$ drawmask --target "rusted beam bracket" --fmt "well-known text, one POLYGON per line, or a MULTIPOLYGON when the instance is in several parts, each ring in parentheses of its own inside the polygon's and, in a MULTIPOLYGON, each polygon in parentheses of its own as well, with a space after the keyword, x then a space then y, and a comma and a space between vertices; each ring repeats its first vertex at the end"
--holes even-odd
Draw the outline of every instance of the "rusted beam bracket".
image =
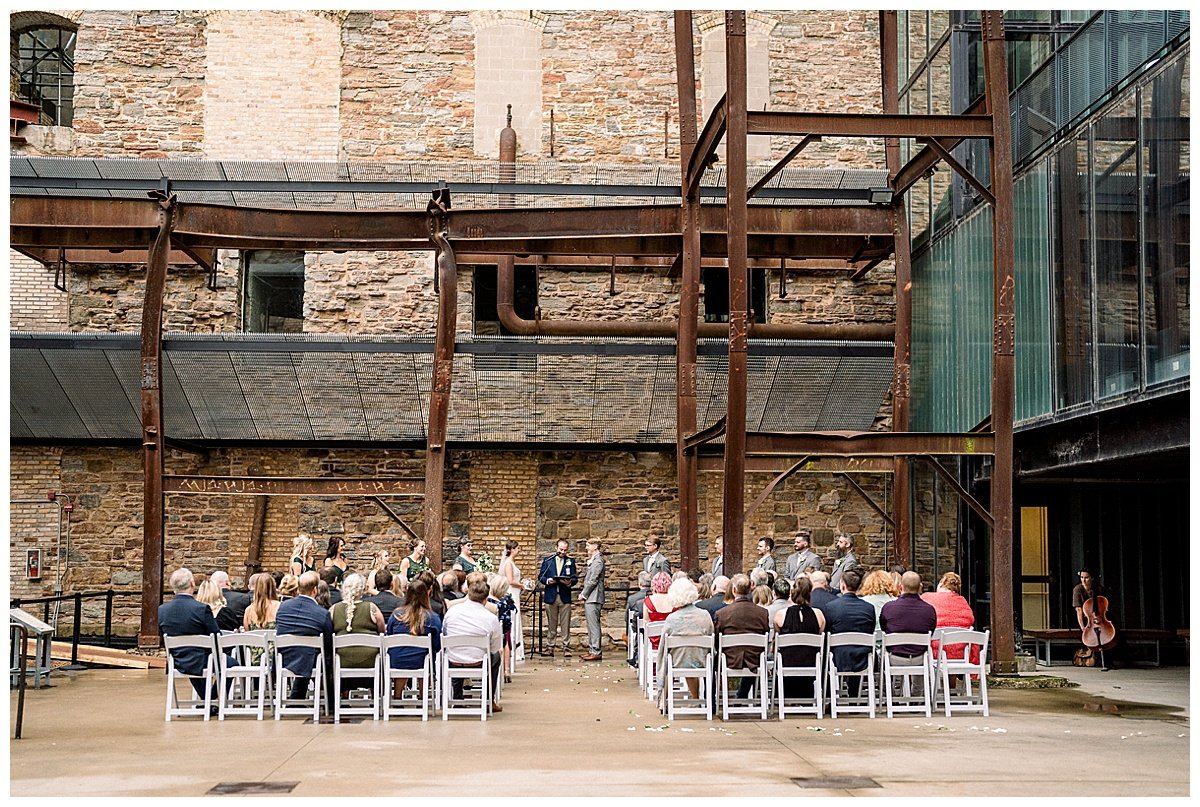
POLYGON ((382 495, 420 497, 424 495, 425 481, 421 479, 403 478, 270 477, 193 475, 164 475, 164 491, 170 493, 198 493, 236 495, 364 496, 382 495))
POLYGON ((693 451, 699 446, 712 440, 724 434, 726 429, 726 418, 723 416, 708 427, 684 439, 684 446, 686 450, 693 451))
POLYGON ((895 522, 892 517, 888 515, 886 511, 876 503, 868 493, 848 474, 843 473, 839 474, 859 495, 888 525, 894 532, 895 528, 895 522))
MULTIPOLYGON (((926 145, 903 166, 897 170, 889 166, 889 174, 893 174, 892 189, 897 196, 901 195, 920 179, 934 169, 940 157, 938 152, 926 145)), ((985 95, 970 105, 965 112, 966 115, 977 115, 987 108, 985 95)), ((940 137, 937 142, 947 152, 963 141, 962 137, 940 137)), ((899 153, 897 145, 896 159, 898 163, 899 153)))
POLYGON ((978 515, 986 522, 989 527, 994 528, 995 520, 991 513, 980 503, 966 491, 952 474, 933 457, 922 457, 945 483, 978 515))
POLYGON ((414 530, 380 498, 376 496, 367 497, 376 504, 413 540, 420 540, 420 538, 414 530))
POLYGON ((795 146, 752 186, 747 195, 748 199, 753 197, 763 188, 811 143, 822 141, 821 135, 805 135, 799 143, 795 146))
POLYGON ((804 466, 808 459, 806 456, 795 463, 771 480, 760 494, 751 504, 746 510, 744 516, 744 521, 748 522, 753 514, 761 504, 763 504, 776 487, 798 471, 804 466))
POLYGON ((683 189, 686 193, 686 198, 694 198, 698 191, 701 179, 706 169, 716 159, 716 149, 725 134, 727 126, 727 94, 718 101, 707 119, 688 162, 685 185, 683 189))
MULTIPOLYGON (((888 457, 818 456, 814 455, 809 457, 795 473, 806 474, 868 473, 877 474, 891 474, 893 470, 893 461, 888 457)), ((746 473, 768 473, 777 474, 788 470, 795 464, 790 457, 779 456, 748 456, 746 464, 746 473)), ((698 470, 704 472, 714 472, 723 470, 723 458, 721 454, 706 454, 698 455, 698 470)))
POLYGON ((995 197, 989 189, 952 155, 950 151, 944 148, 936 138, 919 138, 918 140, 927 144, 950 168, 961 176, 966 181, 990 204, 995 204, 995 197))

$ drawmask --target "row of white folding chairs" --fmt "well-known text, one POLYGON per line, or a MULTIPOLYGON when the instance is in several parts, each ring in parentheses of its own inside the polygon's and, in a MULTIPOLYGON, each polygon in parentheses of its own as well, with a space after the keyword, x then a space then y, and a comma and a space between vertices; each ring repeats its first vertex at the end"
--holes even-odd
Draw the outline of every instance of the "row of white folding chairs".
MULTIPOLYGON (((888 718, 899 712, 921 712, 930 717, 940 689, 947 717, 955 711, 979 711, 988 715, 986 680, 988 633, 957 629, 938 630, 940 645, 936 659, 930 649, 934 634, 847 633, 832 635, 789 634, 773 637, 757 634, 720 636, 720 647, 759 648, 763 655, 757 672, 730 669, 723 652, 717 665, 717 693, 723 720, 731 713, 755 714, 765 720, 773 702, 781 721, 789 714, 812 714, 819 719, 824 715, 827 692, 830 714, 835 718, 844 713, 863 713, 875 717, 878 695, 885 702, 888 718), (831 650, 855 646, 868 649, 865 670, 839 671, 831 650), (730 699, 729 680, 745 674, 757 677, 756 695, 746 700, 730 699), (811 698, 794 699, 785 698, 785 678, 808 677, 815 681, 811 698), (783 664, 783 649, 808 646, 816 651, 812 666, 790 667, 783 664), (896 662, 889 650, 898 645, 924 646, 919 664, 907 665, 896 662), (842 686, 857 678, 860 683, 858 696, 843 695, 842 686), (965 644, 962 658, 947 658, 945 646, 965 644), (952 689, 952 677, 961 677, 964 691, 960 698, 952 689), (921 680, 920 698, 912 695, 913 678, 921 680), (971 646, 979 647, 979 662, 970 662, 971 646), (978 695, 973 691, 972 678, 978 678, 978 695), (901 683, 900 692, 893 692, 893 682, 901 683)), ((664 678, 670 688, 665 701, 668 718, 680 713, 705 713, 710 719, 717 706, 712 697, 714 643, 711 637, 668 637, 664 638, 668 650, 677 647, 706 647, 710 650, 703 669, 675 668, 668 651, 664 678), (700 679, 700 704, 681 710, 674 701, 688 678, 700 679)), ((653 676, 648 693, 657 693, 656 658, 644 654, 646 675, 653 676)), ((650 637, 657 632, 649 626, 645 633, 650 637)))
MULTIPOLYGON (((492 707, 490 667, 487 637, 442 637, 442 648, 473 647, 484 650, 482 667, 451 667, 444 651, 431 659, 431 640, 429 636, 348 634, 334 637, 333 683, 338 695, 334 707, 333 722, 340 722, 342 715, 366 715, 387 720, 394 716, 417 715, 427 721, 431 711, 440 709, 444 720, 452 714, 478 714, 485 720, 492 707), (391 668, 386 651, 404 646, 425 651, 424 665, 415 669, 391 668), (355 647, 376 649, 377 663, 365 668, 344 667, 336 650, 355 647), (451 681, 478 678, 480 698, 453 699, 451 681), (341 681, 358 679, 368 681, 369 698, 341 698, 341 681), (406 678, 408 683, 400 698, 393 698, 393 681, 406 678)), ((203 698, 179 698, 177 683, 181 678, 190 689, 190 677, 176 669, 173 655, 168 651, 166 717, 202 715, 208 721, 214 698, 218 701, 219 720, 229 715, 249 714, 263 720, 269 692, 274 691, 272 703, 276 720, 287 715, 308 715, 319 722, 325 689, 323 637, 275 635, 271 631, 164 637, 167 650, 192 647, 210 651, 204 672, 205 692, 203 698), (288 696, 294 678, 300 677, 284 666, 279 648, 311 648, 317 652, 307 696, 295 699, 288 696), (256 662, 251 659, 251 649, 261 651, 256 662)))

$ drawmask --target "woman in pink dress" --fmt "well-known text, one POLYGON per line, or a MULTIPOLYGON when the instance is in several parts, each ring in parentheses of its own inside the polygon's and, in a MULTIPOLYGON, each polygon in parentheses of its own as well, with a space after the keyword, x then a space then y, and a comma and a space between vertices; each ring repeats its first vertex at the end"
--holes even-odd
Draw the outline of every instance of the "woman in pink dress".
MULTIPOLYGON (((961 579, 959 575, 953 572, 946 572, 939 581, 936 592, 922 594, 922 599, 934 606, 937 616, 936 628, 957 628, 972 629, 974 624, 974 615, 969 603, 960 593, 961 579)), ((947 645, 946 652, 948 658, 963 659, 964 644, 947 645)), ((973 645, 971 663, 978 663, 978 647, 973 645)), ((936 658, 938 651, 938 641, 932 643, 932 651, 936 658)))

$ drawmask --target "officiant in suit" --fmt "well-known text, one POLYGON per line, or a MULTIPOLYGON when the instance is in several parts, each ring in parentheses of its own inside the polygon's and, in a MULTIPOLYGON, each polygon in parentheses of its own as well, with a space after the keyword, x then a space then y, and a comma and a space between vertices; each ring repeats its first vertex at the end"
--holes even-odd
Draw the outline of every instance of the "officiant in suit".
POLYGON ((570 629, 571 589, 579 582, 575 560, 568 556, 569 545, 565 539, 558 539, 556 546, 556 553, 543 559, 539 573, 539 581, 544 587, 543 599, 549 631, 548 646, 545 652, 552 655, 559 631, 562 635, 562 648, 564 655, 569 655, 570 629))

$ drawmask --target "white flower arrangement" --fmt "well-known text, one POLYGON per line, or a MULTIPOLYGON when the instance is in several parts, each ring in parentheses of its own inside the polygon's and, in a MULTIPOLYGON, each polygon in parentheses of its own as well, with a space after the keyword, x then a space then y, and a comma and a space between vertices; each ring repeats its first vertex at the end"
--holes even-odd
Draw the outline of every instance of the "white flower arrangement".
POLYGON ((475 557, 476 569, 481 572, 488 573, 495 571, 495 566, 491 554, 486 552, 482 552, 475 557))

